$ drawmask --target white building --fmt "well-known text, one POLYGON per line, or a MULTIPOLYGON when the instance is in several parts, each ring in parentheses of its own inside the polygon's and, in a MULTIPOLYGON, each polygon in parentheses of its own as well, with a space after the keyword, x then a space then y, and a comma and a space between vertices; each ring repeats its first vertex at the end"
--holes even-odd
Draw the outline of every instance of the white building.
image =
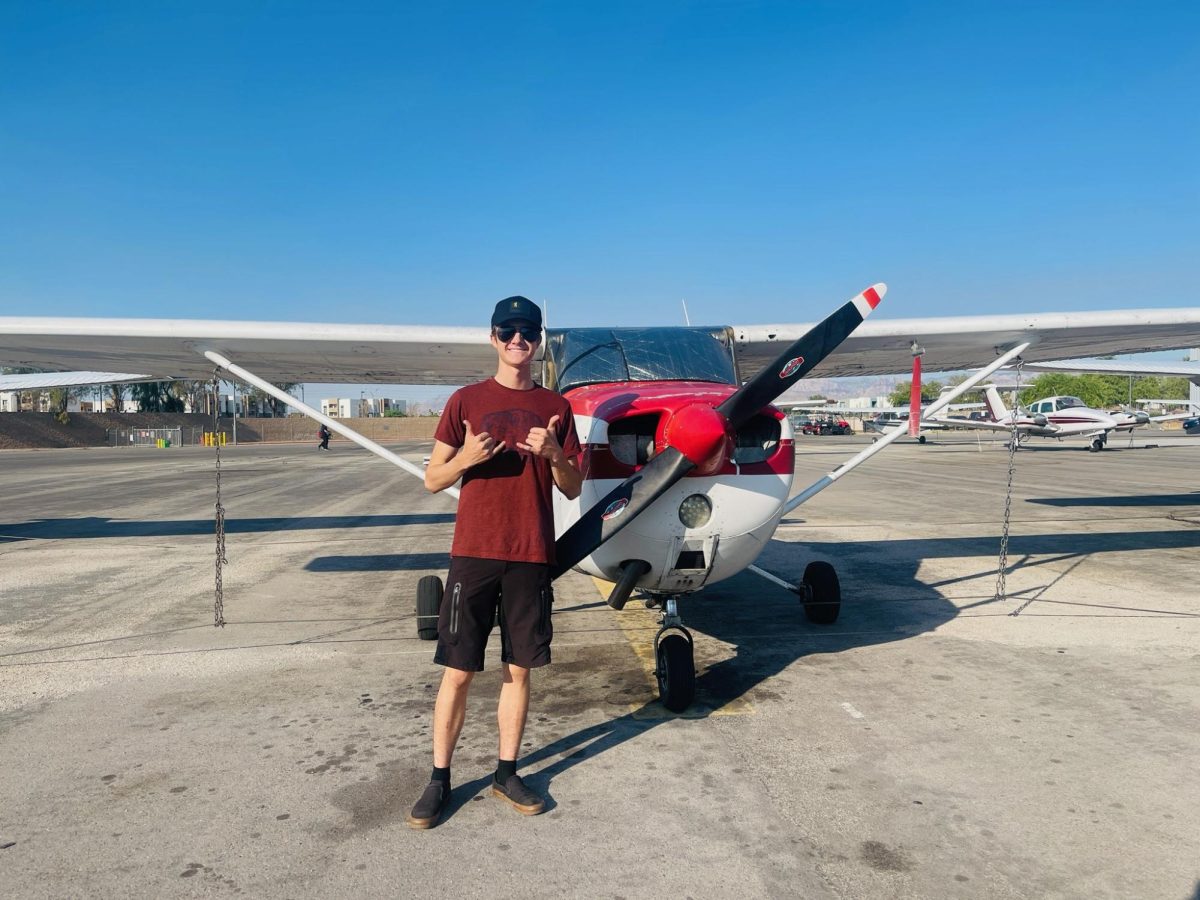
POLYGON ((354 413, 353 408, 355 403, 348 398, 328 398, 321 401, 321 410, 322 414, 332 418, 354 418, 354 413))
POLYGON ((11 392, 0 392, 0 412, 20 412, 20 397, 18 392, 13 391, 11 392))

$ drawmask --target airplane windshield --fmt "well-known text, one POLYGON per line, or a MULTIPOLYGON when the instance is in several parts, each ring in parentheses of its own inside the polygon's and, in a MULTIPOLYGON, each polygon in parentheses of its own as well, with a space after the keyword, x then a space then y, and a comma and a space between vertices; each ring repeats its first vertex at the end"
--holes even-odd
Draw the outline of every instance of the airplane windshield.
POLYGON ((1059 398, 1057 404, 1057 409, 1061 410, 1070 408, 1085 407, 1081 399, 1076 397, 1065 396, 1059 398))
POLYGON ((731 348, 725 329, 690 327, 655 327, 651 328, 590 328, 547 331, 547 354, 550 359, 554 388, 560 392, 588 384, 630 381, 688 380, 735 385, 736 378, 731 348))

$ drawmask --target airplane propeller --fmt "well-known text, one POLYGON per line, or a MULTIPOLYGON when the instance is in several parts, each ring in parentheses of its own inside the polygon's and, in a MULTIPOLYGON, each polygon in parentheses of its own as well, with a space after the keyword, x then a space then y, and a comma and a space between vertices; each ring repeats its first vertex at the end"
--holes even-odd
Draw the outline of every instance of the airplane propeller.
POLYGON ((584 513, 556 542, 556 562, 551 574, 555 578, 570 569, 627 525, 685 475, 695 469, 716 471, 721 465, 731 435, 831 354, 867 317, 887 292, 882 282, 864 290, 811 329, 716 408, 697 403, 677 411, 667 423, 663 433, 668 446, 584 513))

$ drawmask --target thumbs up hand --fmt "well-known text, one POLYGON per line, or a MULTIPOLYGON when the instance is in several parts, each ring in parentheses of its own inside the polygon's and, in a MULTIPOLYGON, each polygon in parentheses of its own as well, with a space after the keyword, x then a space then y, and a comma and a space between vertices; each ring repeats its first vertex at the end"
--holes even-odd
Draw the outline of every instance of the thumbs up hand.
POLYGON ((475 434, 469 421, 463 420, 466 438, 460 453, 464 466, 469 467, 488 461, 505 450, 505 441, 496 442, 486 431, 475 434))
POLYGON ((524 442, 518 442, 517 447, 533 454, 547 459, 554 463, 561 457, 562 451, 555 434, 555 429, 561 417, 554 415, 549 421, 546 427, 535 427, 531 428, 524 442))

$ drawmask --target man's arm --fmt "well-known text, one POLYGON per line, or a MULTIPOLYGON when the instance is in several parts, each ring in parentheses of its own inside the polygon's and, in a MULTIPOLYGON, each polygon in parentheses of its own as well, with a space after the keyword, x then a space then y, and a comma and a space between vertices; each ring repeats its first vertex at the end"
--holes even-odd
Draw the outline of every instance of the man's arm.
POLYGON ((505 442, 496 443, 486 431, 474 435, 469 421, 464 420, 466 440, 462 448, 457 448, 436 439, 425 474, 425 485, 428 490, 435 493, 443 490, 455 484, 469 468, 490 459, 505 449, 505 442))
POLYGON ((570 500, 576 499, 581 494, 582 477, 577 467, 575 460, 568 458, 561 451, 556 459, 551 459, 551 469, 556 487, 570 500))
POLYGON ((550 464, 553 479, 557 488, 569 499, 576 499, 581 491, 582 477, 573 460, 567 457, 557 440, 555 433, 555 427, 560 417, 555 414, 546 427, 535 427, 531 429, 524 443, 518 442, 517 447, 547 459, 550 464))

